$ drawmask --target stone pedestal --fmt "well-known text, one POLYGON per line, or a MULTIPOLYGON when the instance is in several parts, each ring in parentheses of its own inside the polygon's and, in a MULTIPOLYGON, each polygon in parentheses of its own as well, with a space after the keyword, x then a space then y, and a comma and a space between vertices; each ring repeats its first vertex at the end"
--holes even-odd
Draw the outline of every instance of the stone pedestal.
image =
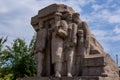
POLYGON ((120 80, 120 79, 117 79, 113 77, 102 77, 98 76, 100 77, 96 76, 83 76, 81 77, 71 77, 73 78, 67 77, 58 78, 52 77, 43 77, 39 78, 35 77, 31 78, 24 78, 18 80, 120 80))
POLYGON ((108 54, 100 54, 96 55, 90 55, 85 57, 84 59, 82 72, 82 76, 99 76, 104 77, 103 80, 107 80, 106 79, 109 78, 108 80, 119 80, 119 69, 117 65, 111 58, 108 54))
POLYGON ((102 73, 104 73, 104 68, 106 65, 105 59, 104 55, 88 55, 90 56, 86 56, 84 59, 83 66, 82 76, 101 76, 102 73))

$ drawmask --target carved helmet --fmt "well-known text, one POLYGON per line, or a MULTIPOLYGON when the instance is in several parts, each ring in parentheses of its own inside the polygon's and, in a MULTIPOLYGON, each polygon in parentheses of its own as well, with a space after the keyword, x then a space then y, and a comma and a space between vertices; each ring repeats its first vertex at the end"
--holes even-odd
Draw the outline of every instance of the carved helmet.
POLYGON ((77 17, 81 15, 78 13, 73 13, 73 17, 77 17))
POLYGON ((68 12, 70 11, 65 11, 62 17, 64 19, 65 19, 71 16, 72 18, 72 13, 68 12))
POLYGON ((80 14, 78 13, 73 13, 72 18, 74 22, 78 22, 80 19, 79 15, 80 17, 80 14))

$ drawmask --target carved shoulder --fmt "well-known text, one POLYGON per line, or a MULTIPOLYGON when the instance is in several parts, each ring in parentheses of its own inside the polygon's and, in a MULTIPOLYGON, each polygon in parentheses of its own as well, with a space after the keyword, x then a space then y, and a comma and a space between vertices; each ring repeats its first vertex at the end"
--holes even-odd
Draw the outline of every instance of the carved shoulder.
POLYGON ((82 24, 82 26, 85 32, 90 35, 91 33, 87 23, 83 21, 82 24))

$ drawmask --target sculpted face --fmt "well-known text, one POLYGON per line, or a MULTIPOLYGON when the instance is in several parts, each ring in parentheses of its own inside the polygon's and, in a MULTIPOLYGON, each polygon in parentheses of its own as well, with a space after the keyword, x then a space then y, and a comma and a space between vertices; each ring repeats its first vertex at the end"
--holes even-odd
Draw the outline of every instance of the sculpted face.
POLYGON ((37 31, 39 31, 39 26, 37 24, 35 27, 34 25, 34 29, 37 31))
POLYGON ((67 19, 68 21, 72 21, 72 14, 68 13, 67 19))
POLYGON ((40 20, 39 24, 39 28, 40 30, 43 26, 43 24, 40 20))
POLYGON ((61 19, 62 14, 60 13, 56 13, 55 16, 55 20, 58 21, 61 19))
POLYGON ((67 21, 72 21, 72 14, 68 12, 67 12, 63 15, 64 17, 67 21))
POLYGON ((80 13, 73 13, 73 16, 72 17, 74 22, 78 23, 80 21, 79 14, 80 13))
POLYGON ((58 21, 61 19, 61 16, 55 16, 55 20, 58 21))
POLYGON ((78 36, 83 36, 83 30, 78 30, 78 36))

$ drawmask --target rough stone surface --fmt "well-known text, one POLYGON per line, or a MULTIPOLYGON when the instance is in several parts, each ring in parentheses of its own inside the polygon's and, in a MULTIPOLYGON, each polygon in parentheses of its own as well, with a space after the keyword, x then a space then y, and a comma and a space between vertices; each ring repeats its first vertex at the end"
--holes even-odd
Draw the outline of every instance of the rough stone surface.
POLYGON ((119 79, 119 75, 117 74, 119 74, 119 70, 117 64, 115 64, 115 63, 110 57, 108 54, 101 54, 97 55, 89 55, 89 57, 87 56, 88 57, 84 57, 83 73, 83 76, 109 76, 118 77, 119 79))
POLYGON ((120 80, 120 79, 119 79, 115 77, 102 77, 98 76, 100 77, 96 76, 83 76, 81 77, 71 77, 73 78, 69 77, 64 77, 60 78, 50 77, 44 77, 38 78, 40 77, 27 78, 22 78, 18 80, 120 80))
POLYGON ((36 41, 34 45, 32 52, 31 50, 31 55, 33 55, 37 57, 37 77, 29 78, 22 78, 19 80, 119 80, 119 70, 117 65, 111 58, 107 53, 105 53, 103 48, 92 33, 91 32, 87 23, 81 20, 79 16, 79 13, 75 13, 75 11, 70 7, 66 5, 62 4, 53 4, 40 10, 36 16, 32 17, 31 22, 32 25, 36 32, 37 32, 36 41))

